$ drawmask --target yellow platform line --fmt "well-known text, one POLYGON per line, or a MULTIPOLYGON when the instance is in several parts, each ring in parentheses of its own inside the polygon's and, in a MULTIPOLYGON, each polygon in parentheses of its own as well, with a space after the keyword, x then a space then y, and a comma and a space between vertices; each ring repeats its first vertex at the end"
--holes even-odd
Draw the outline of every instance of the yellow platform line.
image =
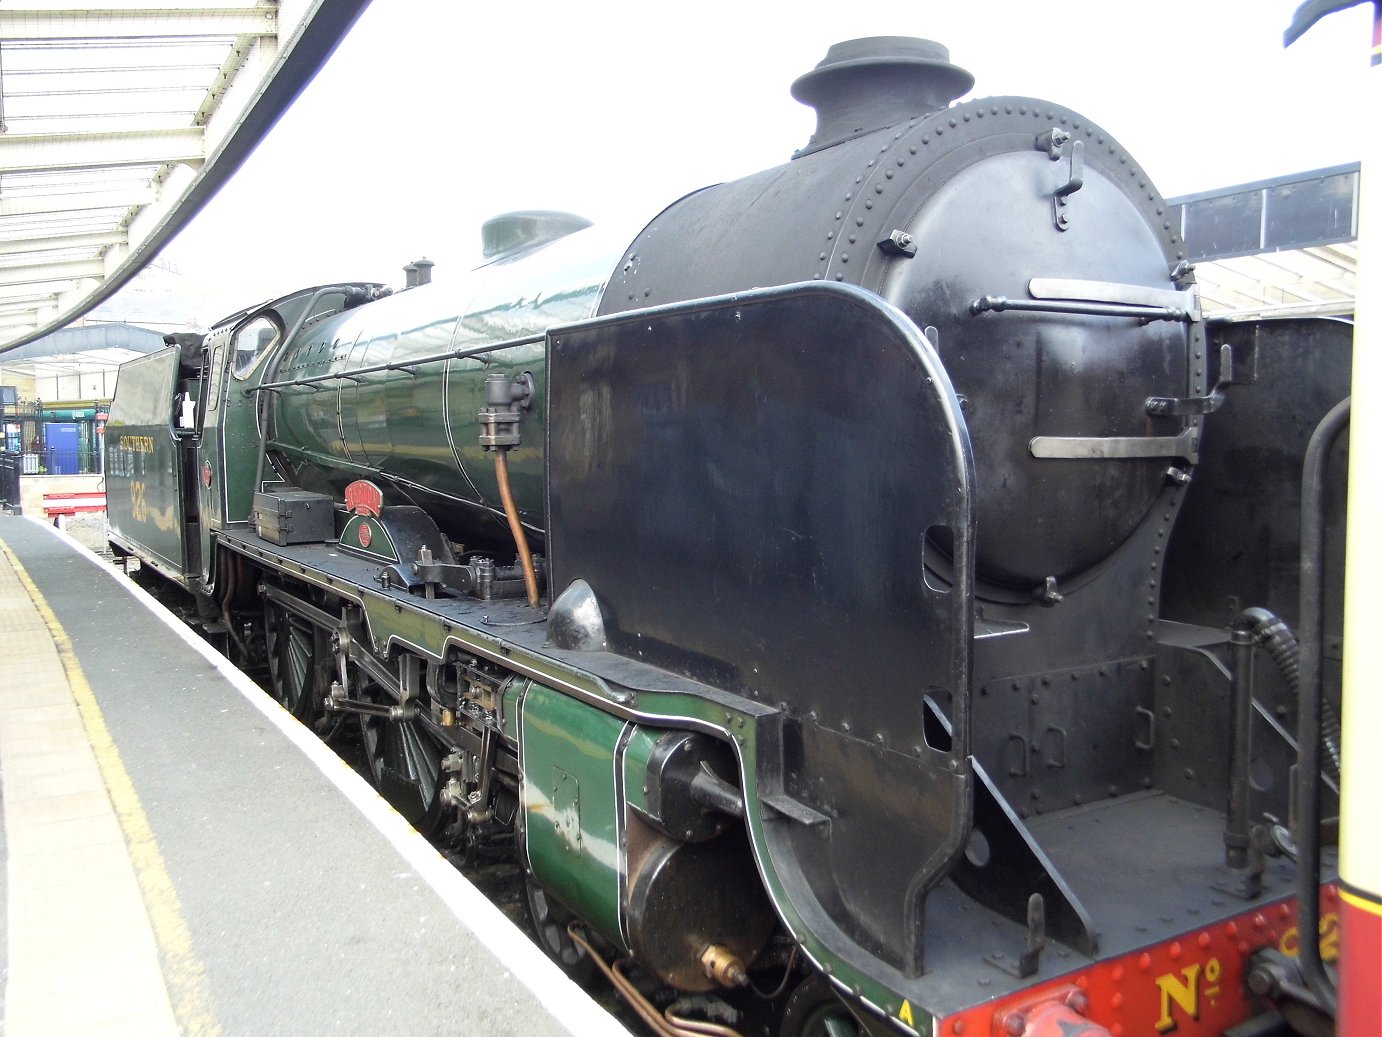
POLYGON ((46 627, 56 651, 121 830, 163 962, 163 977, 181 1032, 192 1037, 219 1037, 222 1031, 215 1017, 202 963, 195 955, 189 930, 183 916, 179 899, 145 812, 67 634, 36 584, 9 546, 0 539, 0 549, 46 627))

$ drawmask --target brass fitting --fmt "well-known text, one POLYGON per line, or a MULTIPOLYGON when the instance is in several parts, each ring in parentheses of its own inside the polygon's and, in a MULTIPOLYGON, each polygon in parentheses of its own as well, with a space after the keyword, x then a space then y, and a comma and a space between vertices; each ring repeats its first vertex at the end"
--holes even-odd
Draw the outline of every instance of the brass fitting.
POLYGON ((726 987, 743 987, 749 982, 745 966, 742 960, 728 949, 720 945, 710 945, 701 953, 700 962, 706 975, 720 985, 726 987))

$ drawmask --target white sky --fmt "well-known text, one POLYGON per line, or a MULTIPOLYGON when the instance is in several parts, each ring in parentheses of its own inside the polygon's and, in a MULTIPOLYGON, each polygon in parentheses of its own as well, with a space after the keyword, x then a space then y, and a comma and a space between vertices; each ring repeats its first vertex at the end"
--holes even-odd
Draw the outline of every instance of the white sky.
POLYGON ((686 191, 786 161, 814 129, 814 114, 788 94, 792 80, 815 65, 833 41, 871 35, 913 35, 940 41, 977 80, 972 97, 1019 93, 1060 103, 1091 119, 1119 139, 1168 197, 1359 160, 1378 123, 1360 112, 1371 40, 1369 4, 1327 18, 1287 51, 1280 40, 1299 0, 1206 0, 1152 5, 1074 0, 994 0, 837 3, 657 2, 568 3, 517 0, 478 7, 450 0, 374 0, 345 42, 234 180, 164 253, 200 297, 204 323, 268 296, 335 280, 376 280, 399 285, 403 263, 424 255, 438 263, 437 279, 476 265, 480 224, 491 215, 520 208, 566 209, 599 221, 647 219, 686 191))

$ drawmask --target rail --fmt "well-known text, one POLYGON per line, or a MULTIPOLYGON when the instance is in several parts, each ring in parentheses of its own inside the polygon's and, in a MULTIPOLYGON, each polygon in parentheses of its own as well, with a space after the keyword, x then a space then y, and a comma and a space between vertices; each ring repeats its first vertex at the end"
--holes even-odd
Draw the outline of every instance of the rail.
POLYGON ((458 349, 407 360, 384 363, 356 368, 350 370, 283 381, 262 383, 247 390, 251 392, 266 391, 279 391, 290 388, 315 385, 325 382, 346 380, 357 381, 364 375, 383 372, 400 371, 410 372, 414 368, 430 364, 477 357, 505 349, 537 344, 545 341, 546 333, 505 340, 485 346, 466 349, 458 349))

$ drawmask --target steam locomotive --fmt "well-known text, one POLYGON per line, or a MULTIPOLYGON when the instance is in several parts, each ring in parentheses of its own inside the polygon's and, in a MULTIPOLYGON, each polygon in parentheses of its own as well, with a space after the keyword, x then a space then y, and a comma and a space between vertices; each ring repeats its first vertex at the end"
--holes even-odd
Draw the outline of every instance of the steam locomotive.
POLYGON ((1330 966, 1336 892, 1323 817, 1336 808, 1340 545, 1350 328, 1340 321, 1206 322, 1174 216, 1138 165, 1101 127, 1049 101, 1007 96, 955 103, 974 83, 938 43, 887 36, 837 44, 791 91, 818 113, 815 136, 783 166, 683 197, 630 236, 549 211, 508 214, 485 225, 485 263, 465 277, 390 292, 374 282, 320 286, 247 309, 122 369, 106 433, 111 546, 180 585, 241 665, 263 667, 276 698, 301 721, 356 720, 371 777, 419 830, 473 847, 515 846, 543 948, 576 976, 601 967, 659 1033, 733 1032, 664 1005, 670 991, 734 1010, 758 997, 782 1034, 1262 1034, 1328 1027, 1310 976, 1330 966))

